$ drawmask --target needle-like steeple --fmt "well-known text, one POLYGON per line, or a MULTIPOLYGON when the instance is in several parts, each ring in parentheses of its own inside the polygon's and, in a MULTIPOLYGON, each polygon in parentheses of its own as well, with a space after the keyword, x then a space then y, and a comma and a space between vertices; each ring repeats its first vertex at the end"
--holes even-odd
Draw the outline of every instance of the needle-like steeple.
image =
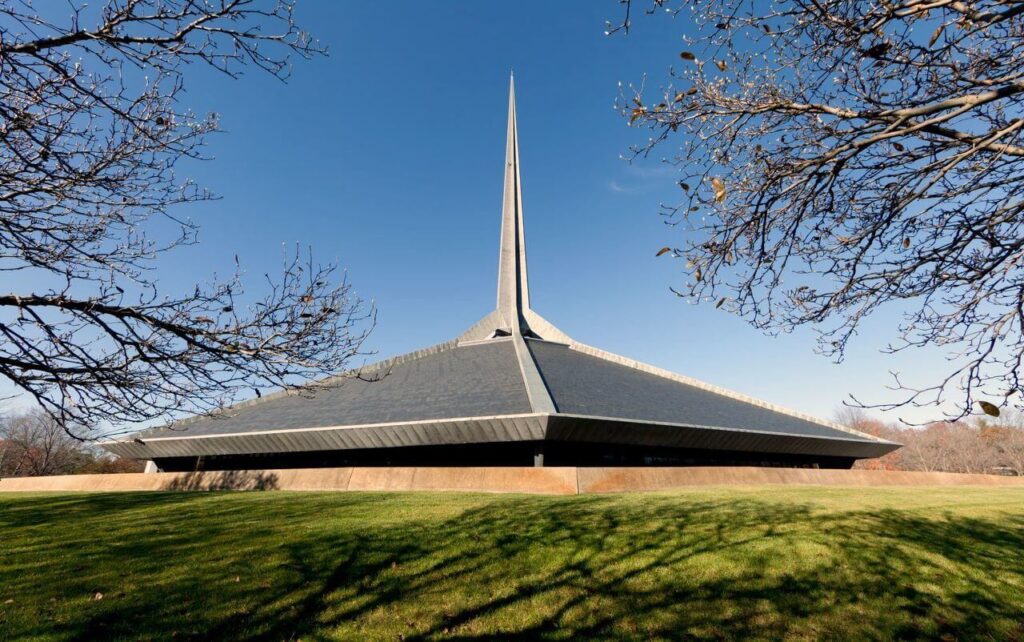
POLYGON ((523 332, 528 328, 524 311, 529 309, 529 297, 519 157, 514 84, 514 77, 510 77, 507 138, 506 149, 500 254, 499 259, 497 308, 507 326, 514 332, 523 332))
POLYGON ((511 335, 538 338, 568 343, 571 339, 532 310, 530 304, 527 274, 526 248, 524 226, 514 82, 514 78, 510 77, 507 135, 504 174, 504 186, 498 276, 497 300, 496 309, 457 338, 460 342, 480 340, 511 335))

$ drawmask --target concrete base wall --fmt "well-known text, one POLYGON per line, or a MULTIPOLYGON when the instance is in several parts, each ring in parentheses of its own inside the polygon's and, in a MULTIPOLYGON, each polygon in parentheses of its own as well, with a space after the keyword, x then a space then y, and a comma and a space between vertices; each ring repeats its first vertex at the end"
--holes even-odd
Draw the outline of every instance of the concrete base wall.
POLYGON ((836 470, 742 467, 690 467, 686 468, 578 468, 578 487, 580 493, 598 493, 665 490, 675 488, 706 485, 754 485, 777 484, 867 487, 874 486, 946 486, 950 485, 1015 486, 1024 488, 1024 478, 993 475, 860 470, 836 470))
POLYGON ((382 468, 329 468, 188 473, 147 473, 10 478, 0 479, 0 492, 81 491, 101 492, 199 490, 460 491, 565 495, 570 494, 668 490, 690 486, 790 484, 869 487, 874 486, 937 486, 960 485, 1024 487, 1024 477, 883 471, 731 467, 646 468, 583 468, 561 467, 531 468, 499 467, 454 468, 382 468))
POLYGON ((461 491, 548 494, 575 494, 577 490, 576 468, 522 468, 500 467, 478 468, 403 468, 369 467, 365 468, 324 468, 183 473, 143 473, 10 478, 0 479, 0 492, 15 491, 98 491, 225 490, 255 490, 410 491, 461 491))

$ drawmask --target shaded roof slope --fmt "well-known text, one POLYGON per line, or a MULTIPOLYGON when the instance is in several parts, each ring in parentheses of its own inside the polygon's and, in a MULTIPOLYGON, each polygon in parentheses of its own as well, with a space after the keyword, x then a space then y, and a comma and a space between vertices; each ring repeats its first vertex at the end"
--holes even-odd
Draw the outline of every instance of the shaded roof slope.
POLYGON ((557 408, 561 413, 711 427, 733 428, 831 438, 873 440, 866 436, 839 430, 699 388, 583 353, 561 344, 527 339, 527 344, 557 408))
POLYGON ((210 435, 329 426, 354 425, 527 413, 531 411, 513 345, 509 340, 447 348, 396 364, 375 382, 348 378, 338 386, 321 389, 312 394, 285 394, 234 407, 220 417, 202 417, 177 423, 173 428, 161 428, 146 432, 147 437, 210 435))

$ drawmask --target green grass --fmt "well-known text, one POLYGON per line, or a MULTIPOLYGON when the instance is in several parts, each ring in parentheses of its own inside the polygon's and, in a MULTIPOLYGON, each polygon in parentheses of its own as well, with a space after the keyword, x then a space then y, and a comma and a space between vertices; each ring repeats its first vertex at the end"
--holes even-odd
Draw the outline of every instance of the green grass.
POLYGON ((1024 489, 937 488, 865 489, 761 487, 757 488, 704 488, 675 493, 608 496, 540 497, 464 494, 290 493, 154 493, 150 494, 0 495, 0 639, 490 639, 691 639, 1024 639, 1024 489))

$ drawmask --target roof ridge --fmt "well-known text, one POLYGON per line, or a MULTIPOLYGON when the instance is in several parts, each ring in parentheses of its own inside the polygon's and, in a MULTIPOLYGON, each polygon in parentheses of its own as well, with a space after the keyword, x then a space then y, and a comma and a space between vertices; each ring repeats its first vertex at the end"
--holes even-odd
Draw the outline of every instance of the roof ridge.
POLYGON ((513 333, 513 342, 516 358, 531 408, 536 412, 540 412, 552 414, 557 412, 557 406, 532 353, 521 334, 513 333))

